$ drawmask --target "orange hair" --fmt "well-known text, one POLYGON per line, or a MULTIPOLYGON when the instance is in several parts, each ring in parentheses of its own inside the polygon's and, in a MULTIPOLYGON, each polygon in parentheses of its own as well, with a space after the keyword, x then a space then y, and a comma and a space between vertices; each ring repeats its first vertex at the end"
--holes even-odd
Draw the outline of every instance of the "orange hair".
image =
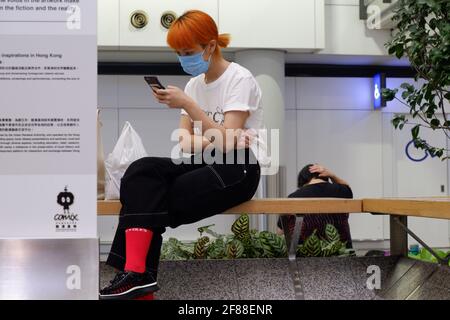
POLYGON ((194 48, 197 45, 205 46, 212 40, 217 40, 217 45, 214 54, 216 56, 220 56, 221 52, 220 48, 226 48, 230 41, 230 34, 218 34, 218 29, 214 20, 207 14, 198 10, 191 10, 186 12, 172 23, 167 36, 167 42, 170 47, 175 50, 188 49, 194 48))

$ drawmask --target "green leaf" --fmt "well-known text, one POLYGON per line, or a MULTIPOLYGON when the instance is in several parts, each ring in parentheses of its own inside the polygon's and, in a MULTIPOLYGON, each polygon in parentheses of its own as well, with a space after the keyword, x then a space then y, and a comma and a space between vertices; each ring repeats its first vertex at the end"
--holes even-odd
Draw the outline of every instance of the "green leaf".
POLYGON ((440 120, 436 118, 434 120, 433 118, 430 122, 430 124, 432 128, 436 128, 440 126, 440 120))
POLYGON ((335 242, 340 240, 340 236, 338 231, 335 226, 331 224, 327 224, 325 228, 325 233, 326 239, 330 242, 335 242))
POLYGON ((402 58, 404 54, 404 49, 403 44, 400 44, 396 46, 395 50, 395 54, 398 59, 402 58))
POLYGON ((206 229, 210 229, 208 228, 215 226, 215 224, 210 224, 212 225, 204 226, 200 227, 197 229, 199 233, 204 233, 206 229))
POLYGON ((249 217, 247 214, 243 214, 234 222, 231 228, 232 231, 239 240, 247 239, 250 235, 249 230, 249 217))
POLYGON ((424 248, 423 247, 420 251, 419 256, 420 259, 424 261, 431 262, 437 262, 436 258, 427 250, 424 248))
POLYGON ((230 259, 235 259, 239 258, 243 255, 244 251, 244 248, 243 243, 236 239, 232 241, 227 245, 226 253, 227 251, 227 258, 230 259))
POLYGON ((410 84, 405 82, 406 83, 403 83, 399 86, 402 88, 406 90, 411 93, 412 92, 413 92, 415 88, 414 87, 414 86, 410 84))
POLYGON ((209 234, 217 239, 220 235, 217 234, 217 233, 210 229, 212 227, 216 225, 214 224, 211 225, 200 227, 197 229, 200 234, 200 237, 205 233, 209 234))
POLYGON ((174 238, 169 238, 168 241, 164 242, 162 246, 161 253, 161 260, 185 260, 192 259, 193 255, 193 246, 184 243, 174 238))
POLYGON ((434 18, 432 18, 429 22, 429 24, 430 28, 434 30, 435 28, 436 30, 437 24, 437 20, 434 18))
POLYGON ((342 248, 343 244, 340 240, 337 240, 327 244, 326 246, 322 247, 322 256, 325 257, 333 256, 339 253, 340 249, 342 248))
POLYGON ((223 259, 226 255, 226 249, 225 242, 223 237, 221 237, 212 242, 209 246, 207 250, 207 257, 210 259, 223 259))
POLYGON ((388 102, 394 100, 396 95, 398 91, 398 89, 390 89, 384 88, 386 89, 382 89, 382 96, 384 100, 388 102))
POLYGON ((395 129, 403 129, 404 124, 407 122, 406 116, 405 115, 401 115, 397 114, 393 117, 392 122, 392 123, 395 129))
POLYGON ((394 54, 396 50, 396 46, 394 46, 391 44, 389 44, 388 53, 389 55, 393 55, 394 54))
POLYGON ((317 230, 314 230, 314 231, 305 241, 302 247, 301 253, 305 256, 310 257, 316 257, 321 256, 321 244, 319 239, 316 234, 317 230))
POLYGON ((209 238, 205 236, 203 237, 201 237, 196 243, 194 247, 194 251, 193 255, 195 259, 202 259, 206 258, 206 254, 208 246, 209 240, 209 238))
POLYGON ((406 100, 411 94, 411 92, 407 91, 403 91, 402 94, 402 98, 406 100))
POLYGON ((286 244, 284 238, 277 235, 273 233, 265 231, 264 231, 260 233, 263 240, 263 244, 266 246, 267 250, 271 256, 278 257, 286 256, 287 252, 287 249, 286 244))
POLYGON ((411 131, 413 139, 417 139, 419 134, 420 129, 420 125, 418 125, 414 126, 411 130, 411 131))
POLYGON ((261 248, 262 249, 261 256, 263 257, 270 258, 275 256, 274 251, 272 247, 270 239, 270 235, 271 233, 267 231, 263 231, 259 233, 260 238, 260 242, 261 248))

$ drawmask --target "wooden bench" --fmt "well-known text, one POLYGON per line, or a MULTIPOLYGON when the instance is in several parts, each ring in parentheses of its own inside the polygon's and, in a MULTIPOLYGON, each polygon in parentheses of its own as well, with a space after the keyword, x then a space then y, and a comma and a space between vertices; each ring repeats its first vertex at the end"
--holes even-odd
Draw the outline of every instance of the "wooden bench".
MULTIPOLYGON (((429 248, 424 242, 407 227, 407 216, 446 219, 450 219, 450 197, 432 197, 430 198, 398 198, 358 199, 316 198, 275 198, 250 200, 226 211, 221 214, 239 214, 243 213, 254 214, 296 215, 296 223, 292 234, 285 234, 289 252, 289 258, 295 260, 295 250, 300 234, 300 229, 304 214, 345 213, 362 213, 390 215, 390 239, 391 255, 407 255, 408 251, 407 238, 409 234, 423 246, 429 248)), ((98 201, 98 215, 118 215, 121 205, 119 201, 98 201)))
MULTIPOLYGON (((224 212, 221 214, 240 214, 244 213, 251 214, 273 214, 286 216, 287 215, 295 215, 296 217, 294 230, 291 235, 286 225, 287 220, 282 218, 283 228, 285 232, 285 237, 288 250, 288 255, 290 260, 295 261, 296 257, 296 250, 300 235, 301 224, 303 220, 302 214, 322 214, 331 212, 336 214, 347 213, 362 213, 362 201, 353 199, 323 198, 269 198, 263 199, 250 200, 224 212)), ((119 201, 98 201, 98 215, 116 215, 120 212, 121 205, 119 201)))

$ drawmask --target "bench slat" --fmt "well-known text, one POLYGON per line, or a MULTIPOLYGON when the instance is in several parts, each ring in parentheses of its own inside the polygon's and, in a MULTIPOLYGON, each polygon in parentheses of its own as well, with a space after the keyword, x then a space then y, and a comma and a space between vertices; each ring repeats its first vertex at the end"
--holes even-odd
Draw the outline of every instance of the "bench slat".
MULTIPOLYGON (((257 199, 248 201, 226 211, 222 214, 239 214, 243 213, 254 214, 312 214, 335 213, 374 213, 411 216, 435 218, 446 219, 450 219, 450 197, 433 197, 431 198, 399 198, 365 199, 361 200, 353 199, 321 198, 281 199, 277 198, 270 199, 257 199)), ((98 201, 97 207, 98 215, 118 215, 121 205, 119 201, 98 201)))
MULTIPOLYGON (((362 200, 330 198, 311 198, 281 199, 277 198, 269 199, 257 199, 248 201, 226 211, 222 214, 239 214, 243 213, 254 214, 312 214, 335 213, 357 213, 362 212, 362 200)), ((119 201, 98 201, 98 215, 118 215, 121 205, 119 201)))
POLYGON ((450 198, 446 197, 435 197, 431 198, 395 198, 373 199, 363 199, 363 211, 373 213, 381 213, 395 215, 411 216, 446 219, 450 219, 450 198))

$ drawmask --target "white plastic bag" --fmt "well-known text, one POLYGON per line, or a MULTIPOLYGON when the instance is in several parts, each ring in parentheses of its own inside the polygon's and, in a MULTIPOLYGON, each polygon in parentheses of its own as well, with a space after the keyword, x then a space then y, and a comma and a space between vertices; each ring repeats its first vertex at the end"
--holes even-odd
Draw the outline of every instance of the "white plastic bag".
POLYGON ((137 133, 132 127, 130 123, 126 122, 123 128, 120 136, 114 148, 113 152, 109 154, 105 162, 106 175, 105 188, 105 200, 115 200, 120 198, 120 181, 128 167, 131 163, 139 159, 147 156, 146 152, 141 139, 137 133))

